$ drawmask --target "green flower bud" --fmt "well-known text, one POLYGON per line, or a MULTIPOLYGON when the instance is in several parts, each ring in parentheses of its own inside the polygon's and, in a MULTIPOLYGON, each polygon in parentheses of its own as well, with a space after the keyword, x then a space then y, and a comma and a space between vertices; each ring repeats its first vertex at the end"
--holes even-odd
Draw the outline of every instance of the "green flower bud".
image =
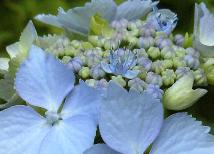
POLYGON ((165 86, 169 86, 173 84, 174 84, 176 77, 176 75, 174 71, 170 69, 166 69, 166 70, 162 72, 162 77, 163 85, 165 86))
POLYGON ((127 83, 126 82, 122 76, 120 75, 116 76, 112 76, 112 81, 116 82, 117 83, 123 87, 125 87, 127 83))
POLYGON ((71 43, 71 47, 72 45, 75 49, 79 49, 83 47, 82 46, 81 42, 77 40, 73 40, 71 43))
POLYGON ((134 49, 133 52, 136 53, 136 54, 138 58, 143 57, 148 58, 148 55, 144 48, 139 48, 141 49, 134 49))
POLYGON ((183 47, 173 46, 173 48, 175 51, 176 57, 184 57, 186 55, 186 51, 183 47))
POLYGON ((162 60, 158 60, 152 63, 152 69, 155 73, 160 74, 161 74, 161 71, 162 73, 165 69, 165 68, 164 64, 162 60))
POLYGON ((147 83, 146 83, 142 80, 138 78, 134 78, 136 79, 129 80, 128 83, 128 87, 133 90, 135 90, 139 92, 143 92, 146 88, 147 87, 147 83))
POLYGON ((82 67, 80 71, 79 72, 79 76, 81 76, 81 78, 86 79, 90 76, 90 69, 87 67, 82 67))
POLYGON ((140 33, 139 29, 135 29, 131 31, 130 30, 130 35, 134 37, 138 37, 140 33))
POLYGON ((79 52, 79 50, 74 48, 75 47, 70 46, 68 47, 66 47, 64 51, 64 54, 67 56, 72 56, 72 57, 77 55, 79 52))
POLYGON ((162 84, 162 80, 161 76, 156 74, 152 72, 149 72, 147 73, 146 82, 149 84, 159 85, 161 87, 163 83, 162 84))
POLYGON ((107 50, 102 53, 103 58, 108 58, 110 55, 110 50, 107 50))
POLYGON ((154 47, 150 47, 147 52, 150 58, 151 56, 152 59, 156 59, 160 56, 160 52, 159 48, 154 47))
POLYGON ((171 47, 165 46, 167 47, 164 47, 161 51, 161 57, 165 59, 170 59, 174 58, 176 54, 173 48, 171 47))
POLYGON ((193 105, 196 101, 207 93, 207 90, 203 89, 197 89, 193 90, 192 88, 194 80, 193 76, 189 74, 181 78, 176 82, 169 88, 166 91, 163 98, 163 103, 166 108, 172 110, 182 110, 187 108, 193 105))
POLYGON ((145 79, 147 75, 147 70, 142 66, 137 66, 133 67, 133 70, 138 70, 139 72, 138 77, 143 80, 145 80, 145 79))
POLYGON ((87 50, 90 49, 94 48, 92 44, 88 42, 83 42, 82 45, 83 49, 87 50))
POLYGON ((129 36, 127 39, 128 42, 130 46, 134 46, 138 45, 139 40, 137 40, 139 39, 133 36, 129 36))
POLYGON ((173 60, 165 59, 167 60, 163 60, 163 65, 165 69, 168 69, 173 67, 173 60))
POLYGON ((177 57, 173 58, 173 64, 175 68, 182 67, 186 67, 186 65, 187 67, 186 62, 183 57, 177 57))
POLYGON ((89 35, 88 37, 88 41, 94 45, 95 46, 97 46, 97 42, 99 41, 99 36, 93 35, 89 35))
POLYGON ((67 64, 71 59, 72 58, 68 56, 64 56, 61 61, 65 64, 67 64))
POLYGON ((209 84, 214 85, 214 58, 208 58, 207 60, 206 58, 204 65, 203 63, 203 67, 205 71, 207 78, 209 84))
POLYGON ((129 22, 128 25, 128 30, 135 30, 139 28, 137 26, 136 23, 133 22, 129 22))
POLYGON ((199 69, 193 72, 194 77, 195 81, 195 85, 200 86, 208 85, 207 84, 207 78, 205 73, 204 70, 199 68, 199 69))

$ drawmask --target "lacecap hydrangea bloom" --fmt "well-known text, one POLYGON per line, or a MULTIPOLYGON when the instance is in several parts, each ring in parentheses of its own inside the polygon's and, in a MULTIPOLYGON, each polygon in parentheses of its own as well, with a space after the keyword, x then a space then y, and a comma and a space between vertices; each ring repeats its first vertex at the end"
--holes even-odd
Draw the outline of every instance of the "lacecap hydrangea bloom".
MULTIPOLYGON (((163 99, 165 90, 172 91, 170 87, 179 80, 186 79, 189 75, 188 85, 192 85, 186 92, 183 90, 182 94, 174 92, 167 93, 164 100, 165 107, 169 109, 179 110, 187 108, 196 102, 200 98, 206 94, 207 90, 203 89, 191 90, 208 84, 207 78, 205 70, 201 65, 200 57, 204 54, 199 49, 192 46, 192 38, 187 34, 184 36, 180 34, 173 35, 172 32, 176 26, 178 19, 177 15, 169 9, 157 9, 157 2, 137 0, 133 1, 129 0, 124 2, 118 6, 111 0, 95 0, 90 3, 86 3, 85 7, 79 7, 65 11, 60 7, 57 16, 43 14, 36 16, 36 19, 50 25, 65 29, 66 32, 73 32, 73 36, 78 35, 85 36, 86 41, 78 40, 70 40, 65 36, 60 36, 52 35, 37 38, 36 44, 48 52, 52 52, 66 64, 74 70, 76 75, 90 85, 96 87, 101 80, 107 82, 112 80, 129 89, 135 89, 141 92, 152 86, 159 86, 158 91, 153 91, 159 99, 163 99), (177 100, 182 104, 183 108, 177 107, 171 94, 176 95, 177 100), (188 101, 182 99, 185 94, 188 101), (191 95, 187 92, 192 90, 191 95), (140 19, 145 17, 145 21, 140 19), (161 96, 159 95, 162 89, 161 96), (172 104, 173 108, 170 107, 172 104)), ((185 82, 179 82, 180 86, 185 86, 185 82)), ((194 32, 195 38, 197 34, 194 32)))
POLYGON ((38 21, 64 29, 64 33, 60 35, 50 34, 43 36, 38 35, 31 20, 22 33, 19 41, 7 47, 9 58, 0 58, 0 72, 1 76, 0 85, 0 96, 7 103, 0 105, 0 120, 0 153, 11 154, 23 153, 30 154, 71 154, 96 154, 100 153, 109 154, 123 153, 128 154, 142 154, 146 152, 152 154, 169 154, 173 153, 180 154, 199 154, 203 153, 214 154, 214 137, 209 134, 210 128, 204 126, 186 113, 175 113, 164 119, 163 112, 167 110, 182 110, 188 108, 208 92, 204 87, 214 83, 214 65, 212 51, 212 38, 207 31, 214 21, 213 16, 208 10, 204 3, 196 4, 194 34, 172 34, 178 21, 177 14, 168 9, 157 9, 158 1, 146 0, 127 0, 118 5, 112 0, 92 0, 82 7, 78 7, 65 11, 60 7, 57 16, 41 14, 35 17, 38 21), (105 144, 92 145, 97 141, 103 140, 105 144))

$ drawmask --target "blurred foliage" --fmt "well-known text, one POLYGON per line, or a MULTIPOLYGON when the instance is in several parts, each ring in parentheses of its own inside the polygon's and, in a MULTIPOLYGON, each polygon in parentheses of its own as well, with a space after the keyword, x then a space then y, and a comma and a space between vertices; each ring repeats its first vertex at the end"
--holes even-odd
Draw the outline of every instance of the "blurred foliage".
MULTIPOLYGON (((23 28, 29 20, 33 20, 34 16, 40 13, 45 13, 56 14, 58 7, 62 6, 65 10, 76 6, 83 5, 87 0, 30 0, 0 0, 0 17, 1 21, 0 26, 0 55, 5 55, 5 46, 14 42, 19 38, 20 33, 23 29, 23 28)), ((183 31, 193 32, 193 21, 194 3, 203 1, 201 0, 181 0, 177 1, 167 0, 160 0, 159 6, 162 8, 169 8, 178 14, 179 20, 178 26, 176 30, 179 32, 185 32, 183 31)), ((34 21, 36 27, 39 34, 55 33, 60 32, 60 30, 34 21)), ((209 6, 209 8, 214 8, 214 0, 204 0, 209 6)), ((118 3, 123 0, 117 0, 118 3)))
MULTIPOLYGON (((66 10, 73 7, 77 6, 82 5, 89 0, 0 0, 0 20, 1 18, 0 27, 0 56, 7 56, 5 51, 5 47, 10 44, 17 41, 19 37, 21 32, 29 20, 33 20, 37 30, 40 35, 51 33, 61 33, 60 30, 53 27, 42 24, 32 19, 38 14, 43 13, 56 14, 58 7, 62 7, 66 10)), ((169 8, 178 14, 179 20, 178 25, 176 29, 176 33, 183 33, 187 32, 191 33, 193 32, 194 10, 194 3, 198 2, 198 3, 203 1, 207 4, 208 8, 214 12, 214 0, 181 0, 177 1, 169 0, 160 0, 159 7, 162 8, 169 8)), ((214 133, 214 118, 213 120, 214 114, 213 110, 214 108, 214 100, 213 95, 214 91, 214 87, 207 87, 209 92, 206 96, 202 98, 200 102, 195 104, 195 105, 187 110, 187 111, 191 113, 200 120, 201 120, 206 124, 213 126, 212 132, 214 133)), ((117 0, 118 2, 123 0, 117 0)))

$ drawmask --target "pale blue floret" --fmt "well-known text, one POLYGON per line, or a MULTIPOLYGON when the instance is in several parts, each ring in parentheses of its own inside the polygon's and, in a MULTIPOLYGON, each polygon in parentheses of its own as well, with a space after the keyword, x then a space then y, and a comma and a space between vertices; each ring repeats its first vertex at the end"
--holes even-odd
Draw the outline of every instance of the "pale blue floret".
POLYGON ((46 53, 41 49, 33 45, 29 52, 29 56, 23 63, 18 71, 15 82, 15 87, 19 95, 28 103, 32 106, 40 107, 46 110, 44 117, 39 114, 30 106, 14 106, 5 110, 0 112, 0 139, 0 154, 18 154, 22 153, 29 154, 80 154, 88 148, 93 145, 95 135, 96 135, 98 109, 101 98, 100 93, 96 90, 87 86, 83 81, 78 85, 74 87, 75 77, 71 70, 66 66, 57 60, 51 55, 46 53))
POLYGON ((102 104, 100 113, 99 124, 100 132, 103 139, 106 144, 101 144, 95 145, 91 148, 85 151, 83 154, 121 154, 119 153, 128 154, 143 154, 150 144, 153 143, 150 154, 214 154, 214 136, 209 134, 210 128, 201 125, 201 123, 185 113, 176 113, 164 120, 163 117, 163 112, 162 103, 147 93, 140 94, 135 91, 127 91, 115 83, 110 83, 107 93, 107 101, 102 104))
POLYGON ((157 6, 153 7, 153 12, 149 14, 148 21, 152 23, 151 24, 155 26, 156 30, 166 32, 164 33, 169 34, 173 31, 177 24, 178 19, 176 14, 171 11, 172 10, 166 9, 162 9, 158 10, 157 6))
POLYGON ((111 51, 109 58, 109 64, 104 62, 101 63, 101 65, 103 69, 106 73, 111 73, 115 75, 120 75, 126 78, 131 79, 136 78, 139 73, 139 71, 135 70, 130 70, 136 65, 137 61, 137 56, 132 51, 124 49, 118 49, 114 51, 111 51))
POLYGON ((47 24, 48 24, 61 28, 65 29, 67 31, 76 33, 84 35, 88 35, 90 25, 89 27, 91 17, 97 13, 98 13, 105 19, 109 22, 111 22, 115 20, 123 19, 124 18, 128 20, 134 20, 139 19, 146 16, 158 2, 152 2, 152 0, 128 0, 124 2, 118 6, 116 4, 113 0, 91 0, 91 2, 85 4, 85 6, 81 7, 75 7, 77 8, 69 9, 66 13, 61 7, 58 11, 58 16, 41 14, 37 16, 36 15, 36 19, 47 24))

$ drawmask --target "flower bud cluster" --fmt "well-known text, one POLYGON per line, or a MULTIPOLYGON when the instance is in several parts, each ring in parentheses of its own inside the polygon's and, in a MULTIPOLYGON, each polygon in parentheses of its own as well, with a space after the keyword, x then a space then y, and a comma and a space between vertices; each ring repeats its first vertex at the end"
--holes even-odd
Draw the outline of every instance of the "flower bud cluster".
POLYGON ((52 52, 64 62, 80 78, 78 79, 86 80, 88 84, 95 87, 99 85, 104 88, 111 79, 124 87, 141 92, 145 91, 154 92, 155 97, 161 99, 163 93, 160 89, 164 90, 173 85, 178 80, 187 74, 191 73, 194 78, 194 85, 199 86, 207 84, 207 79, 203 69, 200 66, 200 60, 199 62, 200 55, 198 51, 191 47, 185 48, 184 43, 184 36, 180 34, 175 35, 167 33, 163 31, 158 31, 153 24, 146 21, 148 20, 143 21, 139 20, 133 21, 129 21, 125 19, 121 19, 117 21, 113 21, 110 25, 113 31, 112 35, 89 35, 87 41, 74 40, 70 41, 67 37, 63 36, 50 35, 39 38, 37 44, 46 50, 52 52))

